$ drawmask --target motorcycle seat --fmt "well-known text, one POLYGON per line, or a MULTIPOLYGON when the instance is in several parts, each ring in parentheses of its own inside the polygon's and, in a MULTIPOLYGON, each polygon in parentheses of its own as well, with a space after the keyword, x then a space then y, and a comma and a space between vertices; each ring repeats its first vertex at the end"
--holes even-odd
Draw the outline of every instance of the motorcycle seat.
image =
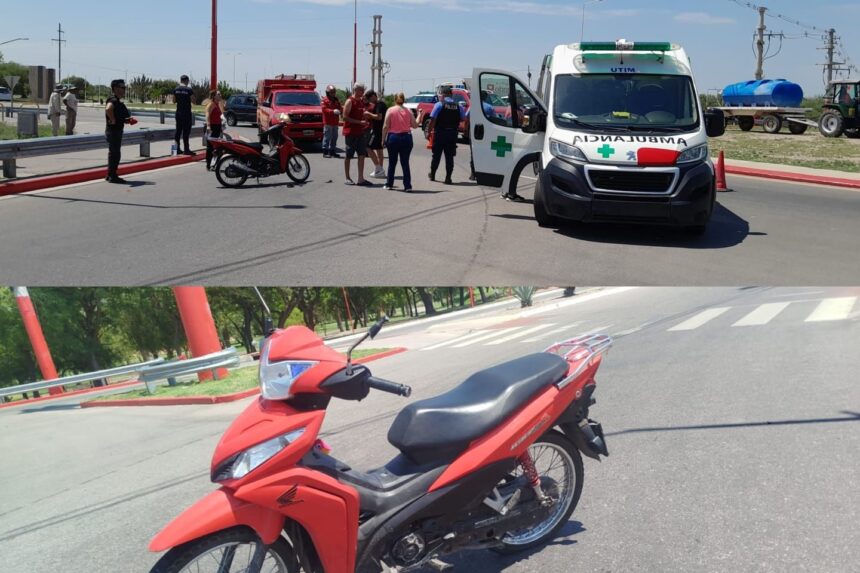
POLYGON ((388 441, 416 464, 445 463, 452 461, 473 441, 499 425, 546 387, 564 379, 569 364, 560 356, 547 353, 536 353, 512 360, 475 373, 454 389, 435 397, 414 402, 398 413, 388 433, 388 441))
POLYGON ((240 140, 233 140, 232 143, 237 144, 248 147, 262 152, 264 146, 260 143, 248 142, 240 140))

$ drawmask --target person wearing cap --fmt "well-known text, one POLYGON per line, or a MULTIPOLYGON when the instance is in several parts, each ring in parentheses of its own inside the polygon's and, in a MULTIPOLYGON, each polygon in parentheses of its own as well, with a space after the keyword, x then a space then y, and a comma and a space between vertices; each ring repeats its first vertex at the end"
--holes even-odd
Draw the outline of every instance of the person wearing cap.
POLYGON ((68 91, 62 99, 62 101, 66 107, 66 135, 73 135, 76 123, 76 119, 78 108, 78 102, 76 94, 78 88, 75 86, 71 86, 68 91))
POLYGON ((48 106, 48 113, 47 115, 51 122, 52 126, 52 136, 59 136, 60 123, 60 119, 62 112, 62 101, 61 94, 63 90, 62 86, 56 86, 49 99, 48 106))
POLYGON ((193 91, 189 85, 189 77, 183 74, 180 79, 180 84, 173 90, 173 100, 176 105, 175 119, 176 123, 175 141, 177 150, 179 153, 181 138, 185 155, 195 155, 190 149, 189 140, 192 123, 192 104, 195 103, 193 91))
POLYGON ((126 183, 126 181, 118 176, 117 170, 121 157, 121 149, 124 124, 136 125, 137 120, 131 116, 129 111, 121 99, 125 94, 126 86, 123 79, 115 79, 110 84, 112 95, 108 98, 105 110, 106 124, 105 134, 109 146, 108 163, 108 170, 106 181, 113 183, 126 183))
POLYGON ((338 158, 341 156, 337 152, 338 129, 340 118, 343 110, 342 105, 337 96, 335 85, 328 85, 326 88, 326 94, 322 101, 322 105, 324 128, 322 148, 324 158, 333 157, 338 158))
POLYGON ((435 175, 441 160, 441 157, 444 153, 446 172, 445 183, 451 185, 459 123, 465 119, 465 111, 453 98, 453 91, 450 86, 446 86, 441 89, 442 100, 436 103, 430 114, 431 119, 429 129, 433 135, 432 156, 429 177, 431 181, 435 181, 435 175))

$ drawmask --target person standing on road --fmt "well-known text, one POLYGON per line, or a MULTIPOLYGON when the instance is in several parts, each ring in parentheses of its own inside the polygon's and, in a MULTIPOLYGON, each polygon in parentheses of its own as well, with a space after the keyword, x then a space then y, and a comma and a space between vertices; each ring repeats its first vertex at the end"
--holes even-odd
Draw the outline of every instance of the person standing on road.
POLYGON ((345 183, 349 185, 372 186, 374 185, 365 179, 363 172, 367 150, 365 134, 368 124, 364 102, 365 84, 358 83, 353 86, 353 93, 347 100, 343 108, 344 126, 343 132, 346 144, 346 155, 344 163, 345 177, 345 183), (350 176, 350 162, 354 155, 358 155, 358 180, 354 183, 350 176))
POLYGON ((417 119, 413 116, 412 112, 404 107, 405 97, 404 93, 400 92, 395 97, 395 105, 388 109, 385 115, 382 132, 382 138, 388 150, 389 162, 385 189, 394 190, 394 177, 399 157, 403 175, 404 192, 410 192, 412 188, 409 160, 413 146, 412 129, 419 128, 423 117, 423 110, 417 119))
POLYGON ((322 101, 322 105, 324 124, 324 132, 322 145, 324 158, 334 157, 339 159, 340 155, 337 152, 337 142, 340 117, 343 111, 343 107, 337 96, 335 85, 328 85, 326 89, 326 95, 322 101))
POLYGON ((222 116, 224 109, 224 103, 221 94, 216 89, 209 92, 209 100, 205 108, 206 122, 206 126, 208 134, 206 149, 206 169, 211 170, 212 155, 213 151, 209 139, 222 137, 223 133, 222 116))
POLYGON ((66 135, 73 135, 75 126, 78 107, 78 101, 76 96, 77 88, 76 86, 71 86, 62 100, 66 107, 66 135))
POLYGON ((61 97, 62 87, 57 86, 52 93, 49 99, 48 106, 48 117, 52 125, 52 132, 53 136, 58 136, 60 127, 60 119, 62 112, 62 108, 61 97))
POLYGON ((383 165, 384 158, 383 153, 383 124, 386 114, 387 108, 386 104, 379 99, 375 91, 371 90, 366 93, 365 99, 366 99, 368 110, 367 116, 370 120, 370 127, 368 139, 368 153, 374 165, 374 170, 370 173, 369 177, 378 178, 382 178, 386 177, 383 165))
POLYGON ((441 92, 442 100, 436 103, 431 112, 431 118, 429 130, 433 135, 432 156, 429 177, 431 181, 435 181, 435 175, 441 160, 441 157, 444 153, 446 170, 445 184, 451 184, 458 133, 459 123, 465 119, 465 111, 453 98, 453 89, 446 85, 441 92))
POLYGON ((121 99, 125 94, 126 86, 123 79, 115 79, 111 83, 112 96, 108 98, 105 110, 106 122, 106 129, 105 134, 109 146, 108 163, 108 170, 106 181, 113 183, 126 183, 126 181, 118 176, 117 170, 121 157, 121 148, 124 124, 136 125, 137 120, 131 116, 127 108, 121 99))
POLYGON ((180 138, 184 146, 184 155, 195 155, 190 149, 189 140, 192 123, 192 104, 195 103, 193 91, 189 84, 189 77, 183 74, 180 79, 180 84, 173 90, 173 100, 176 105, 176 110, 175 117, 176 125, 175 140, 177 151, 179 154, 180 138))

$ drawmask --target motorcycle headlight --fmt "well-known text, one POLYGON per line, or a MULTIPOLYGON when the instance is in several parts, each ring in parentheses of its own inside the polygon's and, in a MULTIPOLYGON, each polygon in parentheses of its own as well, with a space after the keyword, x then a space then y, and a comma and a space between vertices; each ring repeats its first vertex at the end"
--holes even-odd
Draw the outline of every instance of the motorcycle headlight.
POLYGON ((677 157, 677 163, 690 163, 705 160, 708 156, 709 152, 707 143, 687 149, 677 157))
POLYGON ((259 381, 262 397, 271 400, 285 400, 292 396, 291 389, 294 382, 305 372, 318 363, 314 361, 297 361, 289 360, 270 362, 269 357, 269 346, 268 342, 264 344, 260 359, 259 376, 259 381))
POLYGON ((230 458, 221 464, 212 474, 211 478, 214 483, 243 477, 267 461, 301 436, 306 428, 301 428, 256 445, 230 458))
POLYGON ((550 140, 550 152, 553 156, 561 159, 587 162, 587 159, 584 153, 577 147, 555 140, 550 140))

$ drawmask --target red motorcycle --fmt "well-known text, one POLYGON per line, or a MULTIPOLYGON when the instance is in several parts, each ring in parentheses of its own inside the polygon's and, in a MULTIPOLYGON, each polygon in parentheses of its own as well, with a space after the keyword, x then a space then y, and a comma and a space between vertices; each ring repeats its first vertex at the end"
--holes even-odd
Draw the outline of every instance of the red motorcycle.
POLYGON ((286 123, 278 123, 261 134, 261 141, 268 142, 269 150, 264 149, 264 144, 226 138, 213 138, 208 140, 213 148, 213 155, 217 161, 215 169, 217 180, 226 187, 241 187, 249 177, 261 178, 286 173, 295 183, 302 183, 307 180, 310 174, 310 166, 307 159, 286 132, 286 123))
POLYGON ((352 364, 351 351, 368 337, 375 337, 386 320, 385 316, 343 355, 328 347, 310 330, 297 326, 270 332, 261 350, 260 367, 261 396, 234 421, 217 446, 211 465, 211 479, 222 486, 179 515, 151 541, 150 551, 167 551, 150 573, 211 572, 348 573, 360 569, 403 573, 428 565, 445 568, 438 557, 465 549, 493 549, 502 553, 522 551, 549 541, 565 525, 578 502, 583 484, 582 454, 595 459, 608 455, 601 426, 587 417, 596 385, 594 376, 612 339, 597 334, 556 343, 542 353, 530 354, 478 372, 450 392, 408 404, 395 418, 387 438, 401 452, 384 466, 364 473, 331 456, 329 447, 317 437, 331 399, 363 400, 372 389, 409 397, 410 387, 374 377, 366 366, 352 364))

